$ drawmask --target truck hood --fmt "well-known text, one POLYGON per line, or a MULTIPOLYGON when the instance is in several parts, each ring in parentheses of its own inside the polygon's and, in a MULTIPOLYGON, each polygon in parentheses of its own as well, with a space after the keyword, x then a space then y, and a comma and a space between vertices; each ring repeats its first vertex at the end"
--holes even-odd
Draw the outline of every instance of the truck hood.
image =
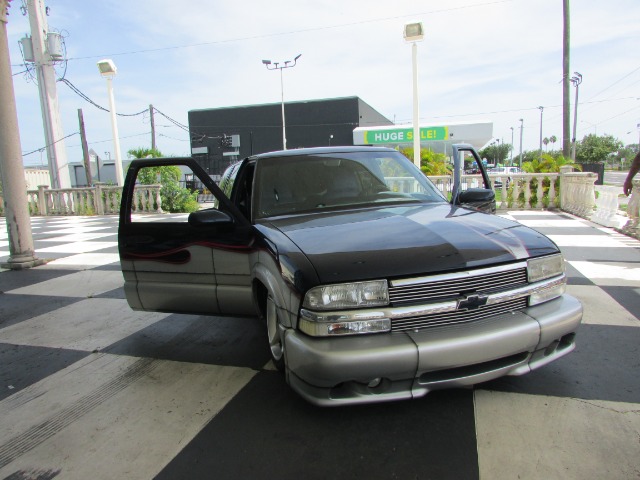
POLYGON ((469 269, 511 262, 558 252, 557 246, 545 236, 518 223, 492 215, 445 204, 401 206, 326 214, 319 213, 271 220, 271 224, 290 239, 307 257, 315 269, 321 283, 331 283, 380 278, 395 278, 469 269))

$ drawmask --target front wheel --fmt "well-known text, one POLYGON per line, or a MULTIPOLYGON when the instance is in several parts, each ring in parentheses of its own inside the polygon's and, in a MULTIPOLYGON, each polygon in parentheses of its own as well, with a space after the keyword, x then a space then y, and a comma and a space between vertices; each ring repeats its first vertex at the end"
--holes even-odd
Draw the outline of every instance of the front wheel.
POLYGON ((284 347, 280 333, 277 311, 276 305, 271 294, 269 294, 266 303, 266 319, 268 340, 272 362, 278 370, 283 371, 284 369, 284 347))

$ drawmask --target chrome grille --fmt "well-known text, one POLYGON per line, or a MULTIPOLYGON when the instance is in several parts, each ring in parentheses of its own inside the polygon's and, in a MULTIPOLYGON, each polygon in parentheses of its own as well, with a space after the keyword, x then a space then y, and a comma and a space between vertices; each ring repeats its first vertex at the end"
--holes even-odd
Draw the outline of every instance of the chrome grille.
POLYGON ((493 292, 513 289, 527 284, 527 274, 526 267, 476 274, 472 272, 468 275, 447 279, 445 275, 443 280, 428 280, 405 285, 395 286, 392 281, 389 289, 390 303, 394 306, 408 305, 418 303, 425 303, 447 299, 453 299, 471 293, 487 294, 493 292))
POLYGON ((518 299, 509 301, 498 304, 482 306, 476 309, 470 310, 457 310, 452 312, 448 312, 400 319, 393 319, 391 327, 391 331, 396 332, 421 329, 422 328, 467 323, 502 314, 510 313, 510 312, 523 309, 527 307, 527 298, 520 298, 518 299))
MULTIPOLYGON (((390 302, 393 307, 416 305, 427 305, 460 300, 472 295, 488 295, 500 292, 506 292, 528 285, 526 264, 520 263, 516 265, 490 268, 419 278, 390 281, 389 293, 390 302)), ((476 308, 441 312, 393 319, 391 329, 397 331, 417 330, 423 328, 467 323, 527 308, 527 298, 523 297, 486 305, 481 305, 476 308)))

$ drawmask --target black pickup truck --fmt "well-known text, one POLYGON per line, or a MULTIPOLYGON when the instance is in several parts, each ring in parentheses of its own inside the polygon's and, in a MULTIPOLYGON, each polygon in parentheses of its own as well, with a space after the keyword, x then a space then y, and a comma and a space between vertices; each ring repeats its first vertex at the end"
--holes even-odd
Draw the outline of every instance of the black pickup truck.
POLYGON ((520 375, 553 361, 575 349, 575 332, 582 319, 582 304, 565 292, 564 260, 557 246, 541 233, 495 215, 495 196, 484 168, 472 146, 454 145, 454 179, 451 191, 443 195, 416 166, 395 150, 375 147, 339 147, 290 150, 251 156, 229 167, 218 186, 192 158, 143 159, 132 162, 127 172, 120 213, 119 248, 127 301, 136 310, 201 314, 257 317, 264 323, 273 363, 282 370, 290 387, 316 405, 339 405, 421 397, 432 390, 474 384, 506 375, 520 375), (144 168, 177 164, 213 194, 215 201, 195 212, 150 222, 136 213, 136 177, 144 168), (460 180, 464 154, 473 156, 481 175, 475 183, 460 180))

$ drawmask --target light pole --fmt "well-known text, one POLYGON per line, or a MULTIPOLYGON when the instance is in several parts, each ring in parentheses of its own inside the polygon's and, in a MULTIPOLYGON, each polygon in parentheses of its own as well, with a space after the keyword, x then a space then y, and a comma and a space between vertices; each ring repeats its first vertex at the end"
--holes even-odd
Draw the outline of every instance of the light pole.
POLYGON ((523 152, 522 148, 523 148, 523 118, 519 119, 520 123, 520 148, 519 163, 519 167, 522 168, 523 152))
POLYGON ((575 86, 576 90, 575 94, 574 113, 574 120, 572 142, 571 159, 575 164, 576 150, 576 128, 577 122, 578 100, 579 86, 582 82, 582 75, 578 72, 574 72, 574 76, 570 79, 571 83, 575 86))
POLYGON ((404 35, 405 41, 412 43, 412 60, 413 82, 413 137, 414 163, 419 169, 421 164, 420 151, 421 144, 420 139, 419 111, 418 88, 417 52, 417 42, 423 40, 424 36, 423 26, 421 22, 406 24, 404 27, 404 35))
POLYGON ((543 106, 539 106, 540 112, 540 129, 539 150, 539 157, 541 161, 542 159, 542 154, 543 134, 543 112, 544 108, 543 106))
POLYGON ((512 167, 513 165, 513 153, 514 135, 514 127, 510 127, 511 133, 511 140, 510 159, 510 163, 512 167))
POLYGON ((112 82, 113 77, 117 74, 117 69, 113 61, 109 59, 103 59, 97 63, 100 74, 107 80, 107 86, 109 99, 113 140, 115 153, 115 169, 117 185, 119 186, 123 186, 123 172, 120 151, 120 147, 117 123, 117 117, 114 98, 112 82))
POLYGON ((282 65, 278 62, 271 62, 271 60, 261 60, 268 70, 280 70, 281 90, 282 125, 283 150, 287 150, 286 139, 286 127, 285 116, 284 97, 283 80, 283 76, 282 71, 286 68, 291 68, 296 66, 297 61, 301 56, 301 54, 298 54, 293 61, 285 61, 282 65))

